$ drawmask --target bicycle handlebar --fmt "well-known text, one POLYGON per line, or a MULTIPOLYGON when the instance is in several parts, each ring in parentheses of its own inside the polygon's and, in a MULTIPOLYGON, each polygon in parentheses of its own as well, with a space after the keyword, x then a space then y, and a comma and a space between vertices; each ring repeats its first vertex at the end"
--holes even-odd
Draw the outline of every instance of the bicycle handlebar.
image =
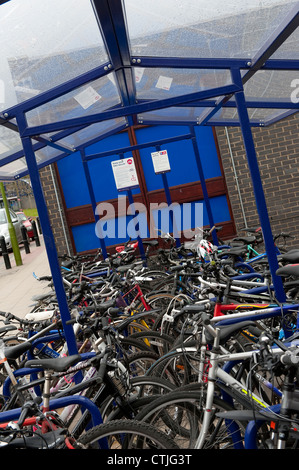
POLYGON ((22 318, 20 318, 13 314, 9 312, 6 312, 0 311, 0 316, 5 317, 6 320, 9 321, 14 320, 23 325, 30 326, 32 326, 37 323, 33 320, 26 320, 22 318))
POLYGON ((292 350, 290 349, 283 354, 280 359, 283 364, 289 366, 296 367, 294 368, 299 368, 299 351, 297 347, 296 349, 292 350))

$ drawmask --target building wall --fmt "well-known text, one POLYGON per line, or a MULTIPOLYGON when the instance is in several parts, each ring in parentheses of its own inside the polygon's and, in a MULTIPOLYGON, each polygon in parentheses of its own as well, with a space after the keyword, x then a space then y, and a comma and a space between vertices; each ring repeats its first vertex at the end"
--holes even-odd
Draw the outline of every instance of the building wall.
MULTIPOLYGON (((252 128, 253 136, 271 225, 273 234, 283 231, 293 234, 296 238, 288 244, 291 246, 299 246, 299 235, 298 231, 299 215, 299 157, 298 153, 299 143, 299 116, 298 114, 267 127, 252 128)), ((228 139, 225 128, 217 127, 216 132, 232 209, 237 231, 240 231, 245 224, 242 208, 243 205, 247 227, 260 226, 259 216, 257 212, 250 173, 248 166, 240 127, 227 127, 228 139), (239 184, 241 200, 238 191, 238 184, 239 184), (236 172, 233 171, 233 162, 235 166, 236 172)))
MULTIPOLYGON (((296 238, 288 243, 289 246, 299 246, 298 224, 299 220, 299 157, 298 153, 299 143, 299 115, 295 115, 270 126, 271 127, 252 128, 253 136, 271 224, 273 234, 283 231, 293 234, 296 238)), ((239 127, 216 127, 216 134, 232 211, 237 233, 245 226, 252 227, 260 226, 260 222, 256 207, 251 177, 248 167, 241 131, 239 127), (226 129, 228 134, 229 142, 227 138, 226 129), (244 220, 243 211, 246 215, 244 220), (239 185, 240 197, 238 190, 239 185)), ((72 250, 72 245, 69 236, 66 241, 62 228, 61 216, 65 220, 63 199, 59 198, 58 204, 51 173, 50 167, 40 170, 41 179, 49 212, 50 219, 56 242, 58 254, 68 253, 68 249, 72 250)), ((59 183, 55 175, 56 184, 59 191, 59 183)))
POLYGON ((55 240, 58 255, 72 254, 71 242, 66 228, 66 235, 62 226, 67 227, 65 216, 64 204, 60 194, 59 185, 56 173, 56 169, 55 165, 50 165, 40 170, 40 177, 47 206, 51 226, 55 240))

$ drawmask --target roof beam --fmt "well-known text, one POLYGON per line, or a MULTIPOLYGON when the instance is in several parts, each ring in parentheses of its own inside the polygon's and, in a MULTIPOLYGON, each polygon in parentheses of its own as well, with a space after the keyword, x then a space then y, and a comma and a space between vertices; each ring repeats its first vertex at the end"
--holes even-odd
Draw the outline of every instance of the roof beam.
POLYGON ((270 37, 255 55, 252 60, 252 65, 250 69, 242 78, 243 86, 265 63, 299 26, 299 5, 297 1, 296 5, 284 19, 270 37))
POLYGON ((92 0, 93 9, 109 56, 114 69, 122 102, 124 106, 130 105, 135 103, 136 90, 135 87, 134 75, 132 71, 128 37, 127 36, 126 20, 125 19, 121 0, 92 0))
POLYGON ((195 101, 229 94, 230 95, 240 90, 239 86, 233 84, 226 86, 197 92, 179 96, 132 105, 98 113, 95 114, 67 120, 38 126, 27 127, 21 137, 30 136, 34 136, 44 134, 82 125, 92 124, 94 123, 119 117, 130 116, 141 113, 174 106, 177 104, 195 101))

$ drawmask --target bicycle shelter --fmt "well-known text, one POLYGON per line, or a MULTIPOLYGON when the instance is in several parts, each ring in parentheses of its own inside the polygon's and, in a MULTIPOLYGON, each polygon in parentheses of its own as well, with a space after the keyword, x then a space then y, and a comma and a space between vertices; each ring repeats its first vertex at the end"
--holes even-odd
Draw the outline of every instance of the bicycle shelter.
MULTIPOLYGON (((67 323, 70 318, 55 245, 39 174, 40 169, 77 152, 81 155, 92 205, 95 213, 96 202, 87 162, 94 158, 105 158, 110 152, 86 156, 84 148, 106 137, 115 135, 136 123, 150 125, 188 126, 191 132, 173 140, 192 139, 196 157, 195 165, 199 173, 210 223, 213 227, 213 216, 204 182, 199 154, 194 137, 194 129, 199 126, 240 126, 242 133, 258 211, 276 295, 281 302, 285 299, 282 281, 275 273, 278 266, 271 228, 251 130, 254 126, 265 127, 297 112, 299 106, 296 91, 298 84, 296 76, 299 66, 299 2, 290 0, 244 1, 232 0, 228 2, 193 0, 136 1, 132 0, 81 0, 75 4, 69 0, 46 2, 35 0, 9 0, 0 2, 0 18, 3 41, 0 58, 2 74, 0 85, 0 137, 0 180, 5 181, 15 180, 25 175, 30 176, 70 354, 77 352, 72 327, 67 323), (77 50, 77 62, 68 61, 72 50, 77 50), (40 88, 30 81, 29 76, 35 76, 40 88), (82 54, 84 48, 90 50, 90 54, 82 54), (179 74, 181 79, 177 86, 175 79, 179 74), (60 54, 51 60, 55 51, 60 54)), ((113 152, 123 159, 129 148, 115 148, 113 152)), ((167 139, 148 142, 159 151, 167 139)), ((165 175, 163 181, 167 202, 171 204, 165 175)), ((102 241, 102 249, 105 254, 105 245, 102 241)), ((143 240, 139 240, 141 252, 143 240)))

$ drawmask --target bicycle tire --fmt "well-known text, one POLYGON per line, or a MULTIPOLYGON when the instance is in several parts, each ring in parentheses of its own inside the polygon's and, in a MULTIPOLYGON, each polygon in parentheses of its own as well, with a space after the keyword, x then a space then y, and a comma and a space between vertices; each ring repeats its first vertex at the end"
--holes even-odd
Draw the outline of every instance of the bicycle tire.
POLYGON ((198 370, 196 370, 196 363, 200 364, 200 355, 198 351, 198 342, 192 341, 189 345, 187 344, 177 350, 177 349, 170 351, 153 363, 147 372, 147 375, 154 376, 170 381, 178 387, 188 384, 192 381, 194 377, 198 377, 198 370))
POLYGON ((142 351, 144 352, 136 353, 132 354, 127 357, 126 364, 128 368, 131 377, 141 376, 145 375, 146 372, 151 365, 156 362, 159 357, 157 353, 146 351, 142 351))
POLYGON ((145 331, 143 332, 135 333, 130 336, 131 339, 135 339, 142 342, 158 355, 161 356, 168 352, 172 348, 173 344, 173 339, 171 336, 155 331, 145 331))
POLYGON ((99 425, 91 429, 77 441, 77 446, 82 449, 95 448, 101 449, 101 442, 98 442, 104 440, 104 444, 107 444, 108 448, 113 450, 124 449, 179 449, 175 442, 167 436, 156 429, 151 425, 133 420, 116 420, 103 424, 99 425))
MULTIPOLYGON (((180 448, 196 448, 196 442, 200 432, 204 409, 206 401, 206 394, 204 389, 197 384, 193 384, 192 386, 184 387, 180 390, 174 391, 160 397, 154 400, 143 408, 138 414, 135 419, 138 421, 146 422, 156 427, 157 431, 163 429, 163 431, 173 439, 180 448)), ((236 441, 233 445, 232 437, 227 430, 224 419, 216 416, 219 411, 230 411, 233 409, 229 404, 215 396, 211 412, 213 417, 203 446, 204 449, 230 449, 242 444, 243 434, 246 427, 241 423, 236 423, 241 432, 239 436, 236 429, 234 435, 236 441)))
POLYGON ((121 407, 118 405, 113 396, 108 397, 103 403, 100 409, 104 423, 107 416, 107 419, 117 419, 124 418, 129 415, 127 411, 131 411, 135 415, 140 406, 144 406, 145 402, 144 399, 149 401, 153 396, 157 397, 176 389, 176 386, 172 384, 172 383, 157 377, 151 377, 146 376, 142 377, 136 377, 131 380, 131 387, 129 391, 129 396, 127 401, 127 405, 122 403, 121 407), (126 416, 123 416, 125 412, 126 416))

